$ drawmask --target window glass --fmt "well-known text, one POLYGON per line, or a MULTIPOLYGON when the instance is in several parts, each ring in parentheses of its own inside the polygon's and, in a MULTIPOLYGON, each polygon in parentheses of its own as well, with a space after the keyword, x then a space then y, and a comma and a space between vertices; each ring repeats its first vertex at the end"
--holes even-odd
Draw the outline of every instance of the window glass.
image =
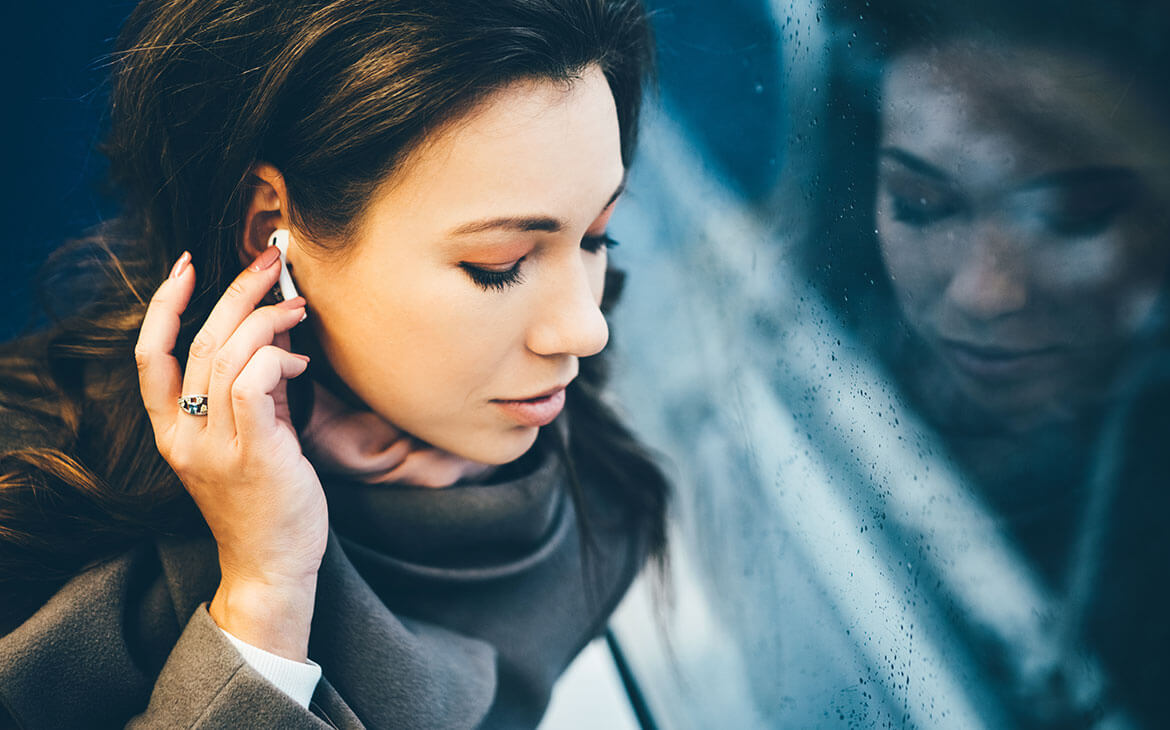
POLYGON ((649 575, 615 620, 615 632, 661 727, 1166 727, 1168 622, 1162 617, 1170 556, 1166 500, 1166 276, 1170 261, 1170 110, 1167 99, 1170 11, 1157 3, 879 2, 739 2, 656 4, 663 91, 648 118, 628 194, 614 221, 615 236, 632 242, 614 254, 631 276, 615 322, 620 398, 642 435, 666 456, 677 485, 669 585, 663 590, 649 575))

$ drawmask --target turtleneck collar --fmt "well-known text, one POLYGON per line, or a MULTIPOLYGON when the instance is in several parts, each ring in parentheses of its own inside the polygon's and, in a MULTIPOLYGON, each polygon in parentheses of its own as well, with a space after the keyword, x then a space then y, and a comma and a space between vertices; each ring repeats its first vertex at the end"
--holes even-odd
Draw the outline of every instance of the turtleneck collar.
POLYGON ((325 482, 333 527, 345 539, 401 564, 401 569, 413 571, 486 570, 494 574, 540 558, 545 546, 555 541, 564 526, 566 493, 563 465, 543 437, 523 458, 497 472, 493 481, 435 489, 405 485, 374 485, 336 479, 325 482))

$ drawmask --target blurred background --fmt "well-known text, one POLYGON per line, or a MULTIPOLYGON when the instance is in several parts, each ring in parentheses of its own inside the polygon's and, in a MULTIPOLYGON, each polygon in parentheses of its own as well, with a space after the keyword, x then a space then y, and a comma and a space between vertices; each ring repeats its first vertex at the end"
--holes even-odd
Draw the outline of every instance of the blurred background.
MULTIPOLYGON (((787 727, 1108 728, 1167 727, 1168 563, 1166 276, 1170 261, 1169 10, 1162 3, 877 1, 651 0, 659 46, 660 89, 651 102, 629 188, 611 226, 629 282, 613 321, 617 399, 641 436, 661 454, 677 484, 668 581, 645 575, 613 620, 613 633, 643 725, 665 728, 787 727)), ((1 339, 37 321, 31 275, 54 245, 117 212, 100 185, 105 53, 132 3, 7 7, 7 138, 1 339)))
POLYGON ((0 15, 7 37, 0 50, 6 72, 0 80, 0 89, 9 111, 0 117, 0 130, 6 143, 0 212, 5 223, 4 242, 0 249, 0 270, 4 286, 0 293, 0 340, 9 339, 40 319, 33 282, 41 262, 60 242, 117 213, 113 197, 101 187, 106 162, 95 148, 101 140, 107 101, 106 67, 119 27, 136 3, 124 2, 4 3, 0 15))

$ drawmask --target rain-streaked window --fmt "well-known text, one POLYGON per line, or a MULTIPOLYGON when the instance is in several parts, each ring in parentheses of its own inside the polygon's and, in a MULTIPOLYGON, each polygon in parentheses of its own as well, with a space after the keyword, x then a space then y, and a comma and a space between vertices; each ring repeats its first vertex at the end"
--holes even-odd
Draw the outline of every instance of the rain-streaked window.
POLYGON ((1170 258, 1170 44, 1170 9, 1156 3, 735 2, 719 4, 657 0, 662 87, 615 229, 626 245, 614 257, 631 275, 615 325, 622 401, 643 435, 666 455, 679 486, 673 525, 672 606, 664 609, 649 579, 618 613, 614 630, 659 727, 1165 727, 1170 623, 1162 616, 1170 553, 1164 444, 1167 439, 1166 279, 1170 258))

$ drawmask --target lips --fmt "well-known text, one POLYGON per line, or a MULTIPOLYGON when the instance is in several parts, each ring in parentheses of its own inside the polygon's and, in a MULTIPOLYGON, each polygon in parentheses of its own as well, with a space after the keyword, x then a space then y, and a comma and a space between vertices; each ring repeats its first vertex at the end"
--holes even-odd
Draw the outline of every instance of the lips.
POLYGON ((512 399, 499 399, 503 402, 522 402, 533 401, 547 398, 557 393, 557 392, 566 390, 567 384, 555 386, 544 391, 534 395, 522 398, 512 399))
POLYGON ((530 398, 518 399, 498 399, 492 401, 521 426, 532 427, 540 427, 552 422, 563 409, 565 404, 565 386, 557 386, 530 398))
POLYGON ((1008 348, 975 344, 953 340, 942 340, 942 353, 956 368, 970 376, 986 380, 1011 380, 1041 375, 1059 366, 1067 353, 1067 348, 1056 346, 1021 348, 1008 348))

